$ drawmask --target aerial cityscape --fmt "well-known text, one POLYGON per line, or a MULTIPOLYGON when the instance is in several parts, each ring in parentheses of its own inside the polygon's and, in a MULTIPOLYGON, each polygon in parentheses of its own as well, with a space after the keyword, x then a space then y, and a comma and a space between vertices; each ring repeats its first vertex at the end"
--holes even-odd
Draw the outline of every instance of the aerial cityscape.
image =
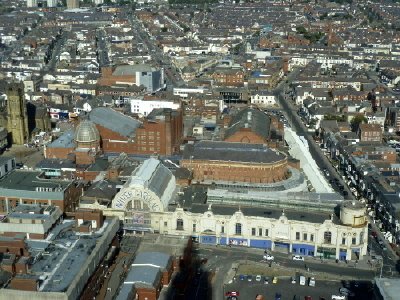
POLYGON ((23 0, 0 0, 0 299, 15 300, 176 300, 400 300, 400 0, 23 0))

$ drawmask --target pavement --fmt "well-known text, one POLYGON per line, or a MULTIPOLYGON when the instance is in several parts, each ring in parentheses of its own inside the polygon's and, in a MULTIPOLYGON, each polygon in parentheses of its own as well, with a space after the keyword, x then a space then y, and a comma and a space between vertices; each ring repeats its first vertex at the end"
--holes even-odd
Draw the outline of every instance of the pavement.
POLYGON ((39 162, 44 159, 43 152, 43 147, 33 148, 29 148, 23 145, 13 145, 8 151, 4 152, 3 156, 10 157, 15 157, 16 161, 16 163, 20 163, 24 164, 27 168, 34 168, 38 162, 39 162))

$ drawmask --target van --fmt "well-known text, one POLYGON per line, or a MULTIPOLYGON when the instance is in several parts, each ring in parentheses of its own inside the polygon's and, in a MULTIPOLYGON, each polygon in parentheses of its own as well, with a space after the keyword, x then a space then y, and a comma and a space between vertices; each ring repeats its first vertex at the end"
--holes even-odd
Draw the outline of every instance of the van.
POLYGON ((304 286, 306 284, 306 280, 305 276, 301 275, 299 278, 299 284, 304 286))

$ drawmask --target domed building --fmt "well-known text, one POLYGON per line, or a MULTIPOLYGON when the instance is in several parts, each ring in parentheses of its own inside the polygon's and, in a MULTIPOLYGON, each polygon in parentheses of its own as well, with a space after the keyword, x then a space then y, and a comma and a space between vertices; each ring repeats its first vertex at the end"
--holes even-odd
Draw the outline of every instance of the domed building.
POLYGON ((100 150, 100 135, 98 130, 95 124, 88 120, 82 120, 76 128, 74 138, 76 145, 75 153, 76 161, 76 165, 85 165, 90 164, 94 162, 96 156, 100 150))

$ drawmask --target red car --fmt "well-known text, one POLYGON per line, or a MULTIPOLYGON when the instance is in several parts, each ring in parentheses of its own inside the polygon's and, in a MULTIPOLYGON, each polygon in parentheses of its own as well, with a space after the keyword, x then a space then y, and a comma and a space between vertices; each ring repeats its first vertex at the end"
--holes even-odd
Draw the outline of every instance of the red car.
POLYGON ((377 233, 373 231, 371 233, 372 237, 377 238, 377 233))

